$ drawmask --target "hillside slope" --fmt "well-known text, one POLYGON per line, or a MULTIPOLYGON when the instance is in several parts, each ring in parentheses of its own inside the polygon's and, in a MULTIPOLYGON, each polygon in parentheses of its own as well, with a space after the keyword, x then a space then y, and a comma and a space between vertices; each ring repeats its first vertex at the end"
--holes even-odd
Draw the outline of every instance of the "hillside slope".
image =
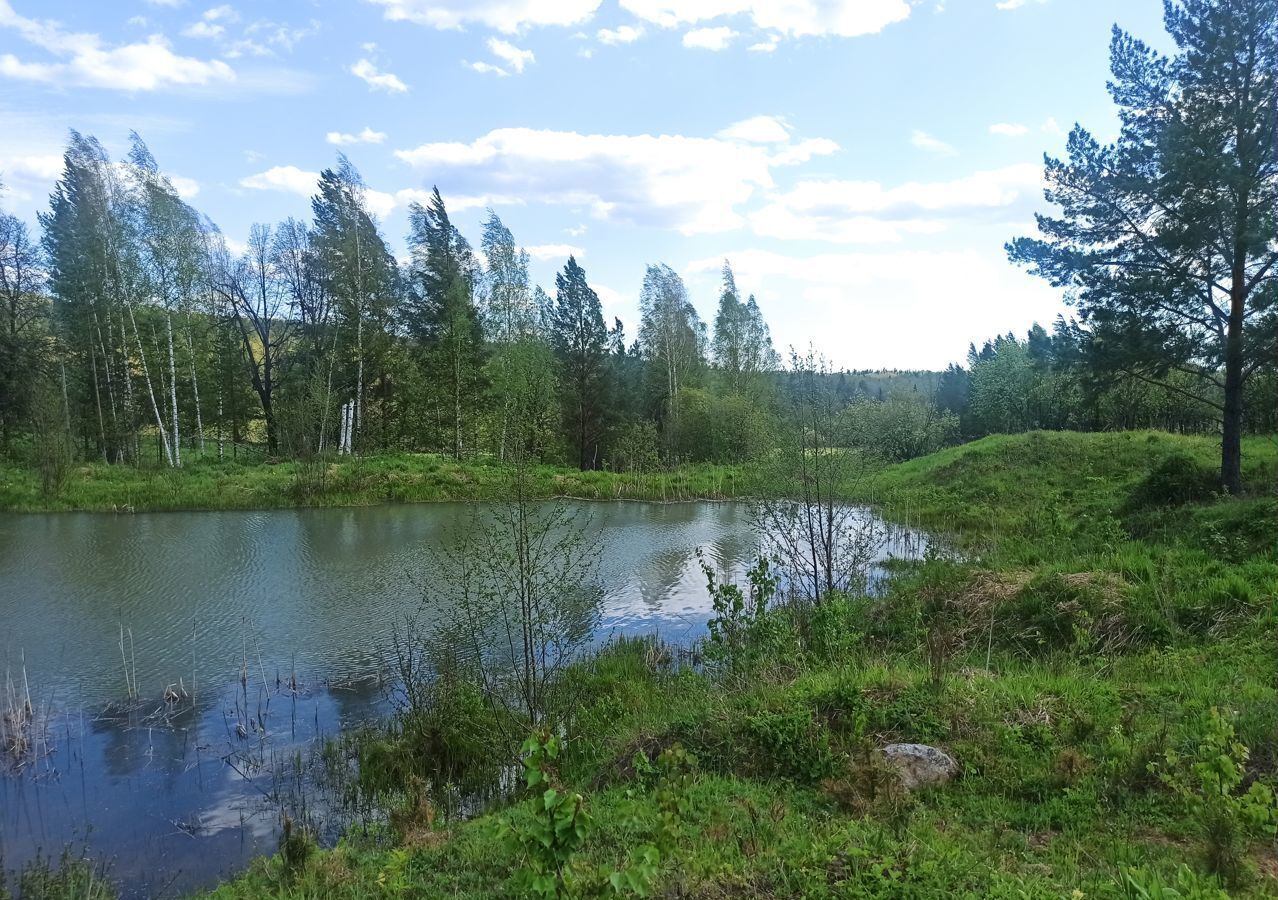
MULTIPOLYGON (((779 607, 750 630, 744 656, 697 671, 672 669, 664 649, 649 640, 616 645, 570 671, 562 684, 565 749, 554 766, 557 787, 582 794, 581 845, 562 856, 563 878, 541 883, 575 897, 611 894, 675 897, 935 897, 1062 898, 1278 897, 1271 845, 1261 825, 1241 825, 1234 806, 1210 803, 1188 768, 1196 760, 1264 787, 1278 779, 1278 655, 1273 652, 1278 575, 1272 538, 1274 453, 1272 442, 1249 441, 1247 471, 1257 494, 1239 500, 1208 495, 1164 505, 1147 487, 1169 457, 1192 482, 1214 458, 1210 440, 1140 433, 1105 435, 1041 434, 995 437, 886 469, 866 491, 900 519, 952 528, 963 555, 903 568, 882 600, 835 599, 816 612, 779 607), (960 762, 962 776, 950 785, 905 796, 891 788, 872 751, 890 740, 941 746, 960 762), (1229 749, 1228 739, 1251 748, 1251 756, 1229 749)), ((529 799, 466 821, 448 821, 425 793, 392 793, 389 824, 362 831, 304 863, 270 859, 216 892, 216 897, 522 896, 527 890, 545 806, 539 787, 529 799)), ((471 767, 501 764, 473 740, 483 707, 462 705, 410 714, 377 743, 379 771, 430 771, 425 742, 471 767)))

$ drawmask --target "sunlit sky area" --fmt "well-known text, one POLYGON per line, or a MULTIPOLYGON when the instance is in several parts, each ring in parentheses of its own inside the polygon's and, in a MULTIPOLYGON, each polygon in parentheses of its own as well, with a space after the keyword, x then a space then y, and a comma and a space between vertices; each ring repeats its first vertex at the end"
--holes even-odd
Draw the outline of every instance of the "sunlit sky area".
POLYGON ((96 135, 115 156, 125 154, 130 129, 137 129, 184 196, 238 242, 255 222, 308 216, 316 174, 343 151, 359 169, 392 247, 403 252, 407 207, 437 183, 459 227, 477 245, 485 207, 495 209, 533 256, 533 278, 552 291, 554 274, 571 252, 583 264, 609 319, 620 315, 633 338, 644 267, 660 260, 680 270, 703 317, 713 319, 721 264, 730 259, 741 287, 756 294, 780 349, 814 343, 839 367, 939 368, 964 357, 969 342, 1053 319, 1064 309, 1058 291, 1006 263, 1003 242, 1031 230, 1041 199, 1042 154, 1059 154, 1075 120, 1108 139, 1117 125, 1105 88, 1110 30, 1114 23, 1161 46, 1161 4, 1152 0, 411 0, 257 2, 0 0, 0 204, 34 223, 59 172, 61 149, 70 127, 96 135))

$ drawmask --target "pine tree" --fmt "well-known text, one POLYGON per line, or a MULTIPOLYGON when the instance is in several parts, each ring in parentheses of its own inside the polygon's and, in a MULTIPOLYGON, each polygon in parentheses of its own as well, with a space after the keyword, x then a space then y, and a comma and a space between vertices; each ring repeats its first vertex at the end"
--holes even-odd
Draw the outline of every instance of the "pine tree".
POLYGON ((1086 348, 1093 367, 1169 387, 1219 409, 1222 432, 1221 481, 1230 492, 1240 492, 1244 384, 1271 361, 1278 332, 1278 113, 1278 0, 1167 0, 1163 20, 1178 50, 1168 58, 1115 27, 1111 44, 1111 96, 1118 108, 1122 128, 1114 144, 1103 145, 1079 125, 1069 135, 1067 160, 1046 159, 1047 199, 1061 208, 1060 216, 1038 216, 1042 239, 1020 238, 1008 244, 1009 257, 1066 290, 1088 327, 1086 348))
POLYGON ((608 333, 604 325, 599 297, 589 286, 584 271, 571 255, 562 272, 556 275, 556 296, 551 319, 551 341, 561 364, 561 389, 565 410, 565 421, 570 443, 580 469, 587 470, 598 466, 605 411, 608 402, 605 389, 608 333))

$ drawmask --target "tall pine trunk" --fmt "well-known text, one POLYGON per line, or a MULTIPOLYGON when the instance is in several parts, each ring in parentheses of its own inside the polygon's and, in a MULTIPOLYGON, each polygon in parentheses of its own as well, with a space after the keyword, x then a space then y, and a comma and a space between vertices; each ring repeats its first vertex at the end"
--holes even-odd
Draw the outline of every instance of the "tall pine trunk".
POLYGON ((1242 332, 1245 304, 1245 271, 1240 258, 1235 261, 1225 353, 1225 379, 1222 430, 1221 483, 1229 493, 1237 495, 1242 492, 1241 467, 1241 437, 1243 421, 1243 348, 1242 332))

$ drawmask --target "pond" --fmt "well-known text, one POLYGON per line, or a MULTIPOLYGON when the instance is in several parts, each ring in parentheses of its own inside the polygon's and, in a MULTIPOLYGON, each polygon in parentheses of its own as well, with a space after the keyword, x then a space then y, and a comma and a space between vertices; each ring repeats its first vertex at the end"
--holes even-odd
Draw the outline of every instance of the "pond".
MULTIPOLYGON (((174 896, 211 884, 241 868, 255 855, 275 851, 280 799, 303 791, 293 759, 325 736, 386 714, 386 672, 392 629, 411 613, 429 621, 434 609, 422 599, 440 589, 439 551, 474 515, 470 504, 426 504, 331 510, 109 514, 0 515, 0 714, 9 698, 29 697, 41 723, 37 759, 17 774, 0 775, 0 862, 17 869, 38 853, 57 856, 68 845, 89 847, 129 896, 174 896), (164 704, 166 689, 182 696, 180 703, 164 704)), ((614 635, 654 634, 684 644, 704 634, 710 603, 696 551, 719 570, 740 578, 759 550, 748 505, 737 503, 580 503, 572 508, 599 542, 602 595, 597 642, 614 635)), ((927 542, 917 534, 893 530, 879 557, 917 555, 927 542)))

